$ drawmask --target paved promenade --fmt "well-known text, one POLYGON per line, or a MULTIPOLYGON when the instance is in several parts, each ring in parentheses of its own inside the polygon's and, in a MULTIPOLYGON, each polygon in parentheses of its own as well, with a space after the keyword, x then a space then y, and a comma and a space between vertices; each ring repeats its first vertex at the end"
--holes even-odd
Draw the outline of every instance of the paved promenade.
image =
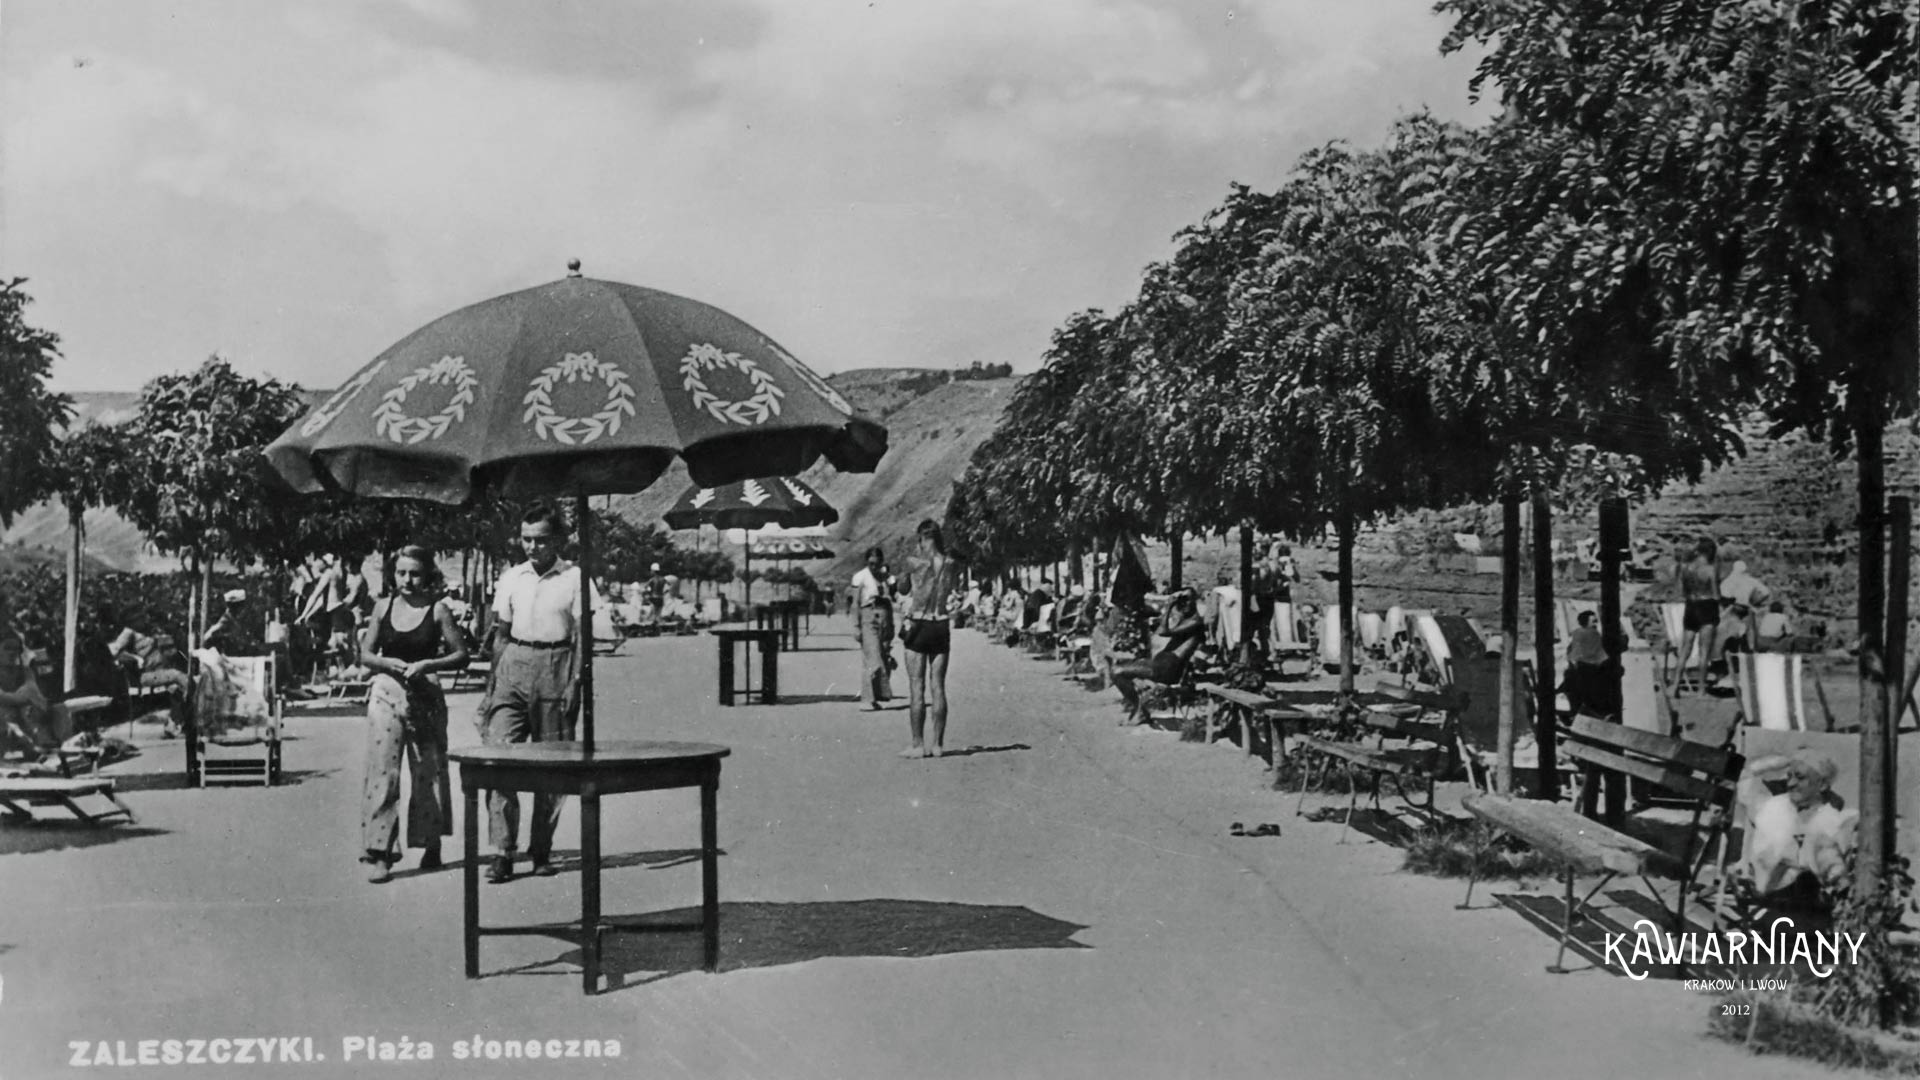
MULTIPOLYGON (((817 620, 803 651, 782 658, 787 705, 722 709, 715 704, 712 638, 642 639, 599 666, 602 736, 713 741, 731 746, 720 797, 722 970, 701 972, 696 935, 610 938, 614 990, 583 998, 571 944, 545 936, 486 939, 480 981, 461 977, 459 869, 401 873, 385 886, 365 883, 356 859, 362 717, 292 713, 283 788, 184 790, 179 745, 157 742, 117 771, 141 824, 96 831, 56 825, 0 828, 0 1079, 81 1075, 72 1055, 138 1058, 139 1040, 271 1037, 292 1064, 167 1067, 164 1075, 369 1075, 370 1066, 342 1061, 350 1040, 433 1046, 434 1058, 395 1075, 839 1078, 1184 1077, 1819 1076, 1819 1069, 1749 1056, 1701 1038, 1712 998, 1593 972, 1551 977, 1552 941, 1504 907, 1455 912, 1462 885, 1402 874, 1398 850, 1291 816, 1293 798, 1268 790, 1258 763, 1230 747, 1181 744, 1169 733, 1117 730, 1117 697, 1060 680, 1057 666, 956 633, 948 758, 905 762, 905 712, 861 713, 853 702, 858 656, 844 620, 817 620), (479 1061, 454 1057, 474 1037, 618 1051, 618 1060, 479 1061), (1232 821, 1280 823, 1280 838, 1231 838, 1232 821)), ((608 798, 602 903, 610 914, 668 912, 698 904, 697 807, 691 791, 608 798)), ((560 919, 577 910, 577 876, 485 887, 488 922, 560 919)), ((453 698, 453 744, 473 744, 478 693, 453 698)), ((571 813, 557 843, 571 857, 577 841, 571 813)))

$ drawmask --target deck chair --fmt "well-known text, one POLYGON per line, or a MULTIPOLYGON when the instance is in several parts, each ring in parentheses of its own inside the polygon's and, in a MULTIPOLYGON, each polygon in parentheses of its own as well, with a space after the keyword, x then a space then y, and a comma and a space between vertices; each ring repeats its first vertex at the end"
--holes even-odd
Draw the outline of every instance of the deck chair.
POLYGON ((598 609, 593 612, 594 650, 596 655, 609 656, 617 654, 625 645, 627 636, 616 620, 613 611, 606 609, 598 609))
POLYGON ((1796 654, 1764 653, 1745 654, 1731 653, 1728 659, 1740 700, 1740 724, 1776 731, 1808 731, 1803 692, 1803 656, 1796 654))
POLYGON ((1423 649, 1427 655, 1435 675, 1434 683, 1441 687, 1455 685, 1454 665, 1457 654, 1462 660, 1482 655, 1485 643, 1458 617, 1448 617, 1450 630, 1441 626, 1440 617, 1429 611, 1407 612, 1411 640, 1417 648, 1423 649), (1456 654, 1456 647, 1464 650, 1456 654))
MULTIPOLYGON (((1340 648, 1342 629, 1344 623, 1342 614, 1336 606, 1323 608, 1319 642, 1321 663, 1330 674, 1340 670, 1340 648)), ((1357 634, 1354 644, 1356 665, 1365 656, 1364 643, 1357 634)))
POLYGON ((1274 616, 1270 629, 1269 653, 1278 667, 1282 668, 1288 659, 1298 659, 1310 662, 1315 648, 1304 639, 1294 604, 1290 602, 1276 603, 1274 616))
POLYGON ((1379 655, 1386 640, 1384 619, 1381 614, 1369 611, 1360 611, 1357 618, 1357 626, 1359 633, 1359 643, 1368 653, 1379 655))
POLYGON ((1055 623, 1058 607, 1056 603, 1050 602, 1040 606, 1031 625, 1026 628, 1022 635, 1023 643, 1029 652, 1037 653, 1044 652, 1051 653, 1057 636, 1055 623))
POLYGON ((228 657, 211 649, 196 652, 198 671, 194 678, 185 734, 188 783, 201 787, 224 782, 275 784, 281 777, 281 739, 283 704, 277 682, 277 665, 274 656, 228 657))
POLYGON ((1217 654, 1225 657, 1240 645, 1242 632, 1241 621, 1244 616, 1244 605, 1239 587, 1230 585, 1222 585, 1214 587, 1213 594, 1214 610, 1209 642, 1217 654))

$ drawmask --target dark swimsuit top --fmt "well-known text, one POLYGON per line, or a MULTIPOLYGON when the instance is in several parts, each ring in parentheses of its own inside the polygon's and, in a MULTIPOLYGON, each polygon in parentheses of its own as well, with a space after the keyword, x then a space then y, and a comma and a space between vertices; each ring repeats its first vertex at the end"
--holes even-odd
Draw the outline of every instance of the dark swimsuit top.
POLYGON ((389 605, 377 625, 373 645, 373 653, 405 662, 433 661, 442 655, 440 627, 436 614, 431 608, 424 614, 419 625, 408 631, 399 631, 391 623, 391 605, 389 605))

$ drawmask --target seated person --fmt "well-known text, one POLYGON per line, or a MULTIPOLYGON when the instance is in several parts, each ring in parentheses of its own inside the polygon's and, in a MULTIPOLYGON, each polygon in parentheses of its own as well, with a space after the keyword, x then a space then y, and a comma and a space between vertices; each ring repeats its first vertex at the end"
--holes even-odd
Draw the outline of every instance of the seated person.
POLYGON ((42 751, 60 744, 60 736, 52 727, 52 714, 47 700, 26 660, 24 644, 13 634, 0 635, 0 752, 10 753, 19 752, 37 758, 42 751))
POLYGON ((1770 896, 1791 888, 1816 888, 1837 883, 1845 872, 1845 856, 1857 842, 1858 812, 1845 809, 1843 801, 1831 790, 1838 769, 1832 759, 1805 748, 1790 755, 1765 756, 1746 763, 1736 796, 1749 817, 1740 872, 1761 896, 1770 896), (1785 785, 1786 791, 1773 795, 1769 782, 1785 785))
POLYGON ((1763 651, 1792 651, 1782 647, 1788 643, 1791 636, 1791 624, 1782 601, 1774 600, 1768 606, 1766 611, 1758 616, 1756 623, 1756 648, 1763 651))
POLYGON ((1582 610, 1577 617, 1577 625, 1570 635, 1567 656, 1567 670, 1560 691, 1566 695, 1572 712, 1593 715, 1610 715, 1613 710, 1606 708, 1607 686, 1602 680, 1607 673, 1610 659, 1605 649, 1595 612, 1582 610))
POLYGON ((1114 666, 1110 681, 1120 690, 1127 707, 1123 725, 1140 722, 1144 706, 1137 684, 1143 678, 1162 685, 1173 685, 1180 682, 1206 634, 1206 624, 1199 614, 1197 599, 1191 590, 1182 589, 1170 598, 1156 632, 1168 638, 1165 644, 1150 660, 1131 660, 1114 666))
POLYGON ((169 698, 169 715, 163 738, 178 738, 181 732, 191 681, 185 670, 185 661, 177 657, 169 638, 144 635, 127 626, 109 643, 108 648, 124 671, 130 684, 145 688, 156 687, 165 689, 169 698))

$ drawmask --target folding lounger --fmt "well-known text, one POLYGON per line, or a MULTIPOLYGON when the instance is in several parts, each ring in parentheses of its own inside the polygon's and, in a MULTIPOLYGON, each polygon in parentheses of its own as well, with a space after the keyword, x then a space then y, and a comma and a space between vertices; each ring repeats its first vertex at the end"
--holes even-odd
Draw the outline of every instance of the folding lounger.
MULTIPOLYGON (((8 821, 22 823, 34 820, 33 807, 62 807, 90 826, 108 824, 118 819, 131 823, 135 820, 133 811, 114 794, 114 779, 96 776, 77 778, 0 774, 0 813, 8 821)), ((23 770, 8 770, 10 774, 23 770)))
POLYGON ((281 737, 283 704, 277 686, 277 666, 273 656, 229 657, 209 649, 198 652, 199 671, 195 677, 187 730, 187 773, 190 784, 203 787, 220 782, 276 784, 281 774, 281 737))

